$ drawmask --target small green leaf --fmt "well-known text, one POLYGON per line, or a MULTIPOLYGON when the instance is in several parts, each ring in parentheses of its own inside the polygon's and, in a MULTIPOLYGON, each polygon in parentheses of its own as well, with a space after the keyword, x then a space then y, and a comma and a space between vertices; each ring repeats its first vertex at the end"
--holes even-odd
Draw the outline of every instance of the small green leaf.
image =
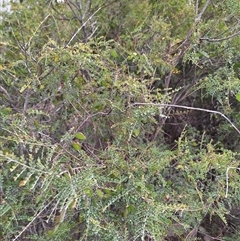
POLYGON ((71 180, 71 176, 69 172, 65 172, 64 175, 64 176, 68 182, 69 181, 71 180))
POLYGON ((240 103, 240 93, 239 93, 237 95, 236 93, 236 98, 240 103))
POLYGON ((136 211, 136 207, 133 205, 129 205, 127 208, 129 212, 135 212, 136 211))
POLYGON ((140 132, 140 129, 134 129, 134 134, 136 137, 139 136, 140 132))
POLYGON ((87 196, 92 197, 93 193, 93 192, 90 188, 86 188, 84 191, 87 196))
POLYGON ((36 198, 36 203, 39 203, 41 200, 43 196, 42 195, 38 195, 36 198))
POLYGON ((72 147, 76 150, 79 151, 81 148, 81 146, 77 143, 72 143, 72 147))
POLYGON ((96 190, 98 196, 102 199, 104 195, 102 191, 99 189, 96 190))
POLYGON ((86 138, 84 134, 80 132, 77 132, 75 135, 76 138, 80 140, 85 140, 86 138))
POLYGON ((113 58, 117 58, 118 55, 116 51, 115 50, 111 50, 111 52, 110 53, 113 58))

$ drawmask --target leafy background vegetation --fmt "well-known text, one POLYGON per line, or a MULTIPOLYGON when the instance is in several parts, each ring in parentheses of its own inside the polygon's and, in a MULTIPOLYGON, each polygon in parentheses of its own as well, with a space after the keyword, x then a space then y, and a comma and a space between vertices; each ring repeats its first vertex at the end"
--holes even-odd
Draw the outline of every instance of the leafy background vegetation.
POLYGON ((0 24, 0 191, 0 240, 133 240, 237 240, 240 234, 239 223, 240 180, 239 169, 240 117, 239 113, 240 99, 240 51, 240 4, 238 0, 215 1, 165 0, 104 1, 100 0, 77 1, 73 0, 61 1, 46 0, 42 1, 25 0, 20 2, 12 1, 10 13, 2 13, 3 18, 0 24))

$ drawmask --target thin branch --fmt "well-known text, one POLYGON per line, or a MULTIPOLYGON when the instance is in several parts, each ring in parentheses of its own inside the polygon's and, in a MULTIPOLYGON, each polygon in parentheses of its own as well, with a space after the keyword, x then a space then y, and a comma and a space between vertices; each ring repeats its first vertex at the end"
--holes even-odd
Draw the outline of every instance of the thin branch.
POLYGON ((90 119, 98 115, 102 116, 107 115, 109 115, 110 114, 112 110, 107 111, 109 112, 98 112, 91 115, 87 116, 86 120, 85 118, 84 120, 78 127, 76 131, 79 131, 84 124, 90 119))
POLYGON ((90 10, 92 5, 92 0, 89 0, 85 9, 85 13, 84 11, 83 15, 84 19, 86 15, 90 10))
POLYGON ((35 30, 30 38, 29 39, 27 44, 26 42, 27 46, 28 48, 31 44, 32 39, 36 36, 37 33, 40 29, 44 23, 44 22, 48 20, 49 16, 50 18, 51 16, 49 13, 46 17, 45 15, 45 18, 41 21, 39 25, 35 30))
MULTIPOLYGON (((203 7, 201 11, 195 19, 194 25, 188 32, 185 39, 182 43, 176 50, 180 49, 180 52, 177 57, 174 61, 173 63, 176 67, 177 64, 184 54, 189 46, 189 42, 190 38, 191 37, 196 26, 197 26, 201 19, 203 15, 211 1, 212 0, 207 0, 207 1, 203 7)), ((198 7, 196 5, 196 11, 198 11, 198 7)), ((198 5, 198 0, 197 3, 198 5)))
POLYGON ((55 199, 56 197, 54 199, 50 201, 47 205, 45 205, 43 209, 39 211, 39 213, 35 216, 34 217, 24 228, 14 239, 11 240, 13 241, 17 241, 22 235, 33 223, 43 212, 55 199))
POLYGON ((240 35, 240 31, 237 32, 227 37, 215 39, 213 38, 200 38, 201 42, 202 41, 205 40, 203 41, 214 42, 219 42, 230 39, 239 35, 240 35))
POLYGON ((79 7, 77 6, 72 2, 71 1, 67 1, 67 3, 72 12, 76 19, 78 19, 78 20, 80 23, 81 24, 84 37, 84 42, 86 42, 87 37, 86 24, 84 24, 84 17, 82 13, 82 8, 81 3, 79 3, 80 5, 79 7), (73 7, 74 6, 76 10, 77 8, 78 13, 75 13, 75 11, 73 7))
POLYGON ((13 103, 13 101, 11 97, 7 91, 6 90, 6 89, 1 86, 0 87, 0 92, 4 92, 10 102, 13 103))
POLYGON ((5 157, 7 161, 15 163, 20 165, 28 169, 33 170, 39 173, 43 173, 52 175, 52 173, 47 171, 43 171, 43 170, 32 167, 25 164, 17 160, 14 160, 13 158, 0 154, 0 157, 4 159, 5 157))
POLYGON ((195 25, 197 25, 201 19, 202 17, 202 16, 206 10, 211 1, 212 0, 207 0, 207 1, 203 7, 201 12, 200 13, 195 19, 195 25))
POLYGON ((72 36, 68 42, 65 46, 66 47, 68 47, 76 36, 85 26, 99 11, 104 7, 102 6, 98 8, 88 19, 84 22, 80 28, 78 28, 78 29, 72 36))
POLYGON ((94 29, 93 29, 91 34, 87 37, 86 41, 92 37, 98 29, 99 27, 98 26, 94 29))
POLYGON ((221 115, 238 133, 240 136, 240 131, 233 123, 229 118, 219 111, 212 110, 200 108, 195 107, 185 106, 173 104, 169 104, 153 103, 143 103, 137 102, 130 105, 131 106, 153 106, 166 107, 181 108, 190 110, 194 110, 198 111, 207 112, 209 113, 221 115))
POLYGON ((200 1, 196 0, 196 4, 195 13, 197 16, 198 12, 199 2, 200 1))
POLYGON ((29 92, 31 92, 29 88, 28 87, 27 92, 25 98, 23 109, 23 114, 25 115, 27 110, 28 102, 29 104, 29 99, 31 95, 31 93, 29 92))
MULTIPOLYGON (((98 12, 104 8, 105 8, 114 3, 115 2, 117 2, 117 0, 114 0, 108 3, 107 2, 107 1, 94 12, 82 25, 82 26, 77 29, 77 30, 72 36, 65 46, 66 47, 68 47, 76 36, 85 26, 98 12)), ((88 6, 91 7, 91 6, 92 5, 88 6)))

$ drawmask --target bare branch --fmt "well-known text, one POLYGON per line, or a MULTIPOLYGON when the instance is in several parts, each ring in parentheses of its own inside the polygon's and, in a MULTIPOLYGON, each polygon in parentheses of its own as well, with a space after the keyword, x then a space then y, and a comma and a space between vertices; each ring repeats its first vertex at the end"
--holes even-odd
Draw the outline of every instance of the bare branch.
MULTIPOLYGON (((77 30, 72 36, 65 46, 66 47, 68 47, 79 32, 84 28, 85 28, 86 24, 101 10, 106 7, 112 4, 118 0, 114 0, 110 2, 107 2, 107 1, 94 12, 82 25, 82 26, 77 29, 77 30)), ((88 7, 91 7, 91 1, 89 5, 88 7)))
POLYGON ((80 28, 78 28, 78 29, 72 36, 68 42, 65 46, 66 47, 68 47, 73 40, 76 36, 85 26, 99 11, 104 7, 102 6, 98 8, 88 19, 84 22, 80 28))
POLYGON ((0 87, 0 92, 4 92, 10 102, 14 102, 13 101, 11 97, 7 91, 6 90, 6 89, 1 86, 0 87))
POLYGON ((229 118, 222 113, 218 111, 206 109, 194 107, 186 106, 171 104, 152 103, 141 103, 137 102, 130 105, 131 106, 153 106, 166 107, 181 108, 190 110, 194 110, 198 111, 207 112, 209 113, 221 115, 238 133, 240 136, 240 131, 233 123, 229 118))
POLYGON ((82 5, 79 1, 79 7, 71 1, 66 1, 68 5, 75 17, 80 23, 82 27, 82 30, 84 38, 84 42, 85 42, 87 38, 86 25, 85 23, 84 25, 84 20, 85 16, 83 16, 82 9, 82 5), (74 8, 77 9, 78 12, 76 14, 74 8))
POLYGON ((213 38, 200 38, 201 41, 206 40, 204 41, 213 42, 220 42, 226 40, 228 40, 232 38, 240 35, 240 31, 237 32, 227 37, 215 39, 213 38))
POLYGON ((195 25, 197 25, 201 19, 202 17, 202 16, 206 10, 211 1, 212 0, 207 0, 205 4, 202 9, 202 10, 199 14, 195 19, 195 25))
POLYGON ((51 200, 48 204, 43 207, 43 209, 38 212, 33 218, 24 228, 13 240, 12 238, 12 241, 16 241, 19 240, 19 239, 22 235, 33 223, 43 212, 52 202, 53 204, 53 201, 57 198, 55 197, 54 196, 53 200, 51 200))

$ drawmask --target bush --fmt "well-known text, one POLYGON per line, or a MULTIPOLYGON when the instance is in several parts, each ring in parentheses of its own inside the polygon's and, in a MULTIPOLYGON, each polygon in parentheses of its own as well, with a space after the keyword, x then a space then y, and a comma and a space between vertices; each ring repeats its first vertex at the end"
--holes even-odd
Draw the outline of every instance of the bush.
MULTIPOLYGON (((59 4, 54 1, 37 3, 31 1, 21 4, 13 3, 13 12, 0 24, 3 35, 0 75, 1 84, 0 129, 0 206, 1 222, 0 235, 5 240, 195 240, 211 236, 234 239, 239 232, 236 221, 231 215, 238 217, 239 197, 238 128, 238 101, 232 102, 238 95, 237 59, 235 55, 237 40, 227 39, 217 49, 210 38, 204 39, 202 35, 211 25, 211 14, 208 10, 197 27, 196 35, 187 36, 186 46, 182 44, 194 17, 193 6, 182 1, 179 9, 174 1, 168 2, 164 11, 159 1, 138 1, 148 15, 149 20, 140 16, 139 9, 123 0, 127 8, 119 8, 119 18, 107 22, 105 13, 111 14, 115 5, 105 5, 97 0, 94 6, 82 5, 88 15, 81 13, 81 9, 74 0, 59 4), (227 60, 215 60, 229 43, 233 49, 226 54, 227 60), (184 19, 183 27, 177 29, 178 22, 174 16, 183 17, 186 12, 191 14, 184 19), (104 19, 104 24, 97 34, 94 21, 99 25, 104 19), (158 12, 164 13, 164 19, 158 19, 158 12), (166 17, 172 8, 176 14, 170 13, 168 21, 166 17), (126 15, 129 21, 119 22, 126 15), (156 27, 161 27, 162 32, 158 33, 156 27), (131 13, 137 17, 132 20, 131 13), (196 43, 200 37, 202 42, 196 43), (75 29, 77 23, 80 29, 75 29)), ((220 26, 222 16, 216 11, 215 16, 220 26)))

